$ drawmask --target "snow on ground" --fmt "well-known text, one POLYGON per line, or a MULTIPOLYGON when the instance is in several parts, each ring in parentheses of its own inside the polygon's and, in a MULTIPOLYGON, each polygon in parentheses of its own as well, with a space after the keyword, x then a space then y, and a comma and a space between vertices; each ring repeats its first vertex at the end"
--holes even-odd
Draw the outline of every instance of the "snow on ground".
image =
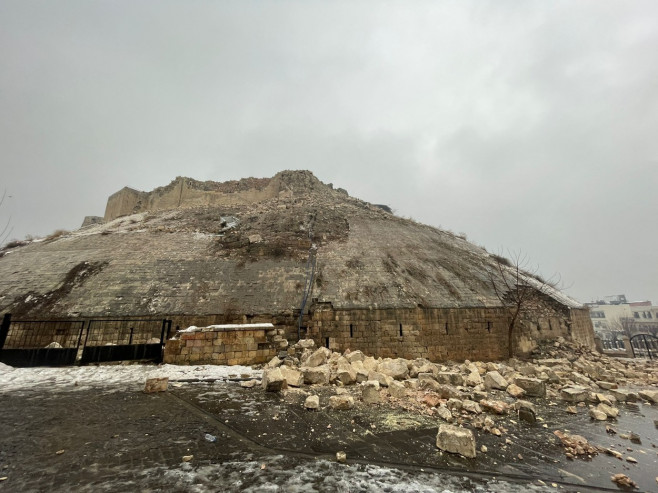
POLYGON ((188 366, 168 365, 108 365, 94 366, 15 368, 0 363, 0 394, 10 392, 25 390, 86 390, 90 388, 104 388, 110 390, 137 390, 142 389, 147 378, 168 377, 172 385, 177 381, 193 379, 209 381, 233 378, 260 378, 261 372, 245 366, 205 365, 188 366))

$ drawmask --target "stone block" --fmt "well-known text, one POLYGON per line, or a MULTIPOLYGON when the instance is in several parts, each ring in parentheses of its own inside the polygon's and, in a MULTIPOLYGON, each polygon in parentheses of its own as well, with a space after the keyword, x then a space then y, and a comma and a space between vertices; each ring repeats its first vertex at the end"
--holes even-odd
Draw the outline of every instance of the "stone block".
POLYGON ((447 424, 440 424, 435 445, 440 449, 447 452, 461 455, 468 458, 476 458, 476 446, 474 434, 471 430, 447 424))
POLYGON ((380 386, 378 381, 367 381, 362 384, 362 401, 367 404, 381 403, 380 386))
POLYGON ((320 406, 319 401, 319 396, 315 395, 311 395, 306 398, 306 399, 304 403, 304 408, 308 410, 318 410, 320 406))
POLYGON ((567 386, 560 390, 560 395, 561 399, 567 402, 575 403, 580 402, 584 402, 588 397, 588 389, 578 386, 567 386))
POLYGON ((164 377, 160 378, 150 378, 146 380, 144 389, 144 393, 150 393, 163 392, 167 391, 168 387, 168 377, 164 377))
POLYGON ((287 388, 287 383, 284 377, 280 368, 273 368, 269 369, 264 369, 262 377, 262 386, 264 390, 272 392, 278 392, 286 388, 287 388))
POLYGON ((354 400, 352 396, 346 395, 336 395, 329 398, 329 403, 331 408, 337 410, 348 410, 354 408, 354 400))
POLYGON ((330 368, 326 365, 316 367, 301 367, 300 370, 304 376, 304 383, 310 385, 315 384, 328 385, 330 378, 330 368))
POLYGON ((296 370, 284 365, 278 368, 286 381, 287 385, 295 387, 301 387, 304 383, 304 377, 301 371, 296 370))
POLYGON ((539 379, 526 377, 519 377, 514 380, 514 384, 523 389, 526 393, 526 395, 536 397, 546 397, 546 387, 545 382, 539 379))
POLYGON ((497 371, 490 371, 484 375, 484 385, 487 390, 497 389, 498 390, 505 390, 509 384, 505 378, 497 371))

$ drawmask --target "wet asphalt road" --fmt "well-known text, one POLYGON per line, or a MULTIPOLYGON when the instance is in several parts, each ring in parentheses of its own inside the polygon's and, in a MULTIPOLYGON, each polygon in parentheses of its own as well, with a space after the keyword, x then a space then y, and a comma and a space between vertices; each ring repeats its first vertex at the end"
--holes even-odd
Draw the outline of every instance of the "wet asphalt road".
MULTIPOLYGON (((124 391, 27 391, 0 395, 0 479, 0 492, 29 491, 388 491, 620 491, 609 479, 610 475, 622 471, 639 483, 642 491, 656 491, 658 432, 652 422, 658 418, 658 409, 646 406, 624 411, 616 427, 620 434, 607 435, 603 423, 593 423, 583 414, 565 419, 562 408, 540 409, 544 421, 533 425, 514 422, 513 415, 500 422, 509 430, 503 437, 478 432, 478 449, 483 443, 490 450, 473 461, 438 451, 434 445, 438 425, 434 418, 410 415, 382 406, 357 407, 349 411, 306 412, 301 406, 303 396, 290 393, 285 397, 242 388, 234 382, 180 384, 163 395, 124 391), (598 445, 611 446, 639 460, 636 465, 601 454, 588 461, 566 459, 552 432, 565 423, 598 445), (641 435, 642 444, 631 443, 619 436, 630 429, 641 435), (347 451, 348 465, 335 464, 335 451, 347 451), (188 463, 182 457, 193 456, 188 463)), ((321 395, 323 405, 329 396, 321 395)))

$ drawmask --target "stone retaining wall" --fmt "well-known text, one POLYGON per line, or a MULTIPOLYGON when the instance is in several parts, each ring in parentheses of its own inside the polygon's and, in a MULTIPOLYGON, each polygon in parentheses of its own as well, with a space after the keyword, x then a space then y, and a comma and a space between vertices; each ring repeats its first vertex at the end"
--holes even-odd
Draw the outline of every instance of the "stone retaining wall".
MULTIPOLYGON (((359 309, 345 310, 335 309, 329 304, 319 304, 311 315, 308 325, 308 337, 314 339, 317 345, 327 347, 335 351, 358 350, 375 357, 400 357, 411 359, 422 357, 432 361, 461 360, 467 359, 488 361, 509 358, 508 338, 509 312, 506 308, 463 308, 359 309)), ((593 339, 589 334, 587 323, 583 323, 586 317, 577 310, 565 313, 545 312, 541 318, 519 322, 515 331, 518 349, 518 341, 537 341, 564 337, 589 346, 593 348, 593 339)))
POLYGON ((264 363, 276 356, 281 349, 285 349, 289 343, 283 337, 284 329, 275 329, 272 324, 254 324, 253 328, 248 325, 231 326, 225 325, 221 326, 199 327, 179 332, 175 337, 166 342, 164 357, 164 363, 175 364, 207 364, 250 365, 264 363))

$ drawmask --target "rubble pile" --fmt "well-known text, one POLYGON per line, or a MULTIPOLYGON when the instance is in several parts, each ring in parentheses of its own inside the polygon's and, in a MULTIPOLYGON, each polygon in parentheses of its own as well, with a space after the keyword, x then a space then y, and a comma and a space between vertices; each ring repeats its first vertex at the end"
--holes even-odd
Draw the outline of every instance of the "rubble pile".
MULTIPOLYGON (((652 404, 658 403, 658 364, 652 361, 610 358, 561 339, 539 349, 542 357, 525 361, 514 359, 498 362, 433 363, 426 359, 374 358, 357 351, 334 352, 327 348, 317 348, 312 339, 300 340, 266 364, 263 369, 262 388, 269 391, 280 391, 290 387, 303 388, 308 397, 303 407, 310 410, 322 409, 345 410, 353 407, 385 404, 413 412, 440 418, 444 422, 459 427, 468 426, 499 436, 508 432, 497 419, 513 413, 521 421, 535 423, 538 419, 534 402, 563 407, 565 413, 588 413, 592 420, 612 421, 620 414, 619 403, 645 402, 652 404), (312 390, 319 387, 333 388, 331 397, 321 407, 319 397, 312 390)), ((568 458, 590 457, 599 451, 580 436, 557 431, 556 435, 565 447, 568 458)), ((257 382, 243 382, 244 386, 252 386, 257 382)), ((450 428, 444 428, 444 435, 450 432, 450 428)))

